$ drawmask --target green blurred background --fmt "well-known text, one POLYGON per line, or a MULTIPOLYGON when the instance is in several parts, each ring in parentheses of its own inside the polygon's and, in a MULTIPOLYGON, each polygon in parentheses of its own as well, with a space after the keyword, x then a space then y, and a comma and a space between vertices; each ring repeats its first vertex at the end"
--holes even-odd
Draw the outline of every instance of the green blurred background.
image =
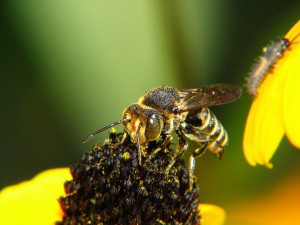
MULTIPOLYGON (((180 88, 190 88, 212 83, 226 82, 243 85, 247 74, 255 59, 261 52, 261 48, 271 40, 286 33, 300 17, 300 4, 293 1, 216 1, 140 1, 136 0, 128 1, 34 1, 8 1, 1 3, 0 14, 1 131, 0 188, 30 178, 40 171, 50 168, 67 166, 80 161, 82 153, 90 149, 97 142, 103 141, 107 136, 107 131, 85 144, 81 144, 81 139, 92 132, 120 118, 124 108, 136 101, 146 91, 154 87, 164 84, 180 88)), ((224 207, 234 201, 246 199, 269 190, 278 180, 299 168, 300 154, 284 139, 272 161, 275 167, 271 170, 260 167, 252 168, 246 163, 242 151, 242 141, 244 125, 252 99, 245 92, 240 100, 232 104, 212 108, 230 135, 230 144, 223 159, 219 161, 211 153, 197 159, 196 171, 203 201, 213 203, 224 207)), ((117 126, 117 130, 122 131, 122 126, 117 126)))

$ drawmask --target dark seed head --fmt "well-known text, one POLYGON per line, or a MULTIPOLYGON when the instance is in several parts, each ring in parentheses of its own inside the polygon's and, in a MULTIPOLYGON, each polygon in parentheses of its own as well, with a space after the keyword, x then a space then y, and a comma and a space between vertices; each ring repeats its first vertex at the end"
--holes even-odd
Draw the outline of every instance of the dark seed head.
MULTIPOLYGON (((189 189, 189 181, 188 172, 182 160, 178 160, 167 174, 165 169, 168 165, 173 155, 172 151, 169 147, 164 151, 160 151, 151 159, 143 155, 142 166, 138 165, 137 157, 137 147, 129 140, 125 141, 121 144, 122 134, 113 132, 104 144, 97 144, 92 151, 83 155, 81 163, 71 166, 71 172, 73 180, 65 182, 66 196, 59 198, 59 202, 64 213, 62 220, 56 225, 71 224, 125 224, 200 224, 200 218, 198 210, 199 198, 199 191, 195 182, 189 189)), ((160 146, 161 141, 153 142, 146 147, 146 152, 150 153, 160 146)))

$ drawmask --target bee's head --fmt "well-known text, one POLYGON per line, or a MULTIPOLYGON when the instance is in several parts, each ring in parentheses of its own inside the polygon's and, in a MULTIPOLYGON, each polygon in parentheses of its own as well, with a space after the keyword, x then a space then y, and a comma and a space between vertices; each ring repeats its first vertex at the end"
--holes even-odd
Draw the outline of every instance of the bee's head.
POLYGON ((124 121, 123 124, 126 131, 134 142, 137 143, 143 144, 148 141, 152 141, 157 139, 160 135, 162 131, 163 127, 163 118, 157 110, 145 108, 140 107, 138 104, 133 104, 133 105, 125 109, 122 116, 124 121))

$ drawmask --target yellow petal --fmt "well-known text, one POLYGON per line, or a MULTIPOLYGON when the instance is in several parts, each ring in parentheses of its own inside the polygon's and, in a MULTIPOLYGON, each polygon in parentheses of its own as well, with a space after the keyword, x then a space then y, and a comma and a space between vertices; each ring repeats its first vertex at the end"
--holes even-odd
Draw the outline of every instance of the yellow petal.
MULTIPOLYGON (((57 201, 58 197, 65 195, 63 184, 66 180, 71 180, 69 168, 63 168, 59 169, 54 169, 43 172, 33 178, 32 180, 23 182, 19 184, 8 187, 0 191, 0 224, 11 225, 21 224, 24 225, 53 225, 57 221, 61 221, 63 213, 57 201)), ((199 207, 202 219, 202 225, 220 225, 224 224, 226 216, 225 211, 221 208, 217 206, 209 204, 200 204, 199 207)))
POLYGON ((292 40, 292 43, 290 47, 290 51, 286 55, 281 69, 286 72, 286 80, 284 88, 283 111, 283 115, 285 131, 287 136, 289 140, 295 147, 300 148, 300 86, 299 88, 300 80, 300 20, 290 31, 286 36, 287 39, 292 40))
POLYGON ((282 119, 282 94, 283 90, 282 85, 286 77, 276 73, 277 67, 272 71, 274 72, 268 74, 258 90, 258 94, 251 106, 246 123, 243 144, 245 157, 249 164, 253 166, 257 164, 263 165, 270 168, 272 165, 269 161, 275 152, 284 134, 284 131, 282 119))
POLYGON ((225 223, 226 215, 225 210, 220 207, 215 205, 209 204, 201 204, 199 205, 199 209, 201 216, 201 225, 221 225, 225 223))
POLYGON ((38 175, 31 180, 3 189, 0 193, 0 224, 11 225, 20 224, 24 225, 28 224, 33 225, 35 224, 40 225, 49 224, 53 225, 55 221, 61 220, 62 216, 62 212, 58 203, 57 200, 60 196, 64 195, 64 190, 63 183, 67 180, 72 179, 68 168, 63 168, 59 169, 54 169, 43 172, 38 175))
POLYGON ((268 167, 272 167, 272 165, 269 161, 275 152, 285 132, 286 132, 289 139, 296 147, 300 147, 300 116, 300 109, 298 105, 300 97, 300 89, 297 87, 299 83, 300 61, 300 22, 299 22, 290 30, 286 36, 287 39, 292 42, 290 47, 267 74, 265 79, 258 89, 258 93, 252 104, 246 123, 243 142, 244 154, 250 165, 264 165, 268 167))

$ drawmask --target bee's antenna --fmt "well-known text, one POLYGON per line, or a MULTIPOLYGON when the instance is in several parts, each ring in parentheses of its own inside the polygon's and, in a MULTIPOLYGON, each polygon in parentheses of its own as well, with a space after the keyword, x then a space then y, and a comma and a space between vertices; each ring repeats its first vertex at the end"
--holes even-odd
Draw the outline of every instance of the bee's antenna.
POLYGON ((114 122, 113 123, 98 130, 94 132, 88 136, 83 139, 82 142, 83 143, 84 143, 91 139, 95 136, 104 131, 118 124, 122 123, 126 121, 127 121, 131 120, 127 118, 123 119, 122 119, 118 121, 114 122))

